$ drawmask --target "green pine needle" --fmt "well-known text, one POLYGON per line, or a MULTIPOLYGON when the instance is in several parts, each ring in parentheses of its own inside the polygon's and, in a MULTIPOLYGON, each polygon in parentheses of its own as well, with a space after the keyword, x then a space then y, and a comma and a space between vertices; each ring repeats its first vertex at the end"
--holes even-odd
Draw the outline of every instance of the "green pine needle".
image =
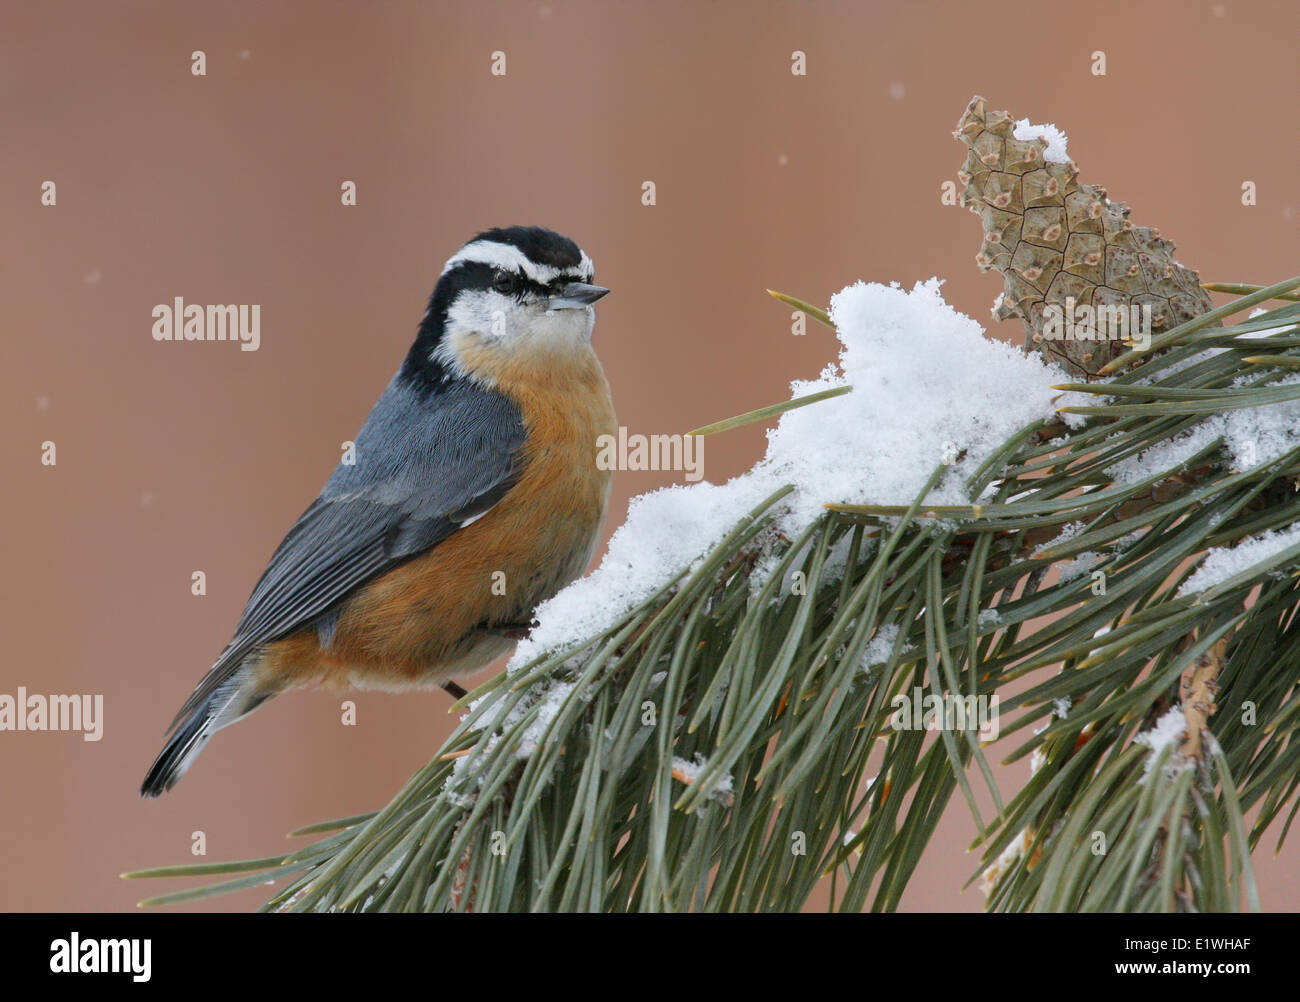
POLYGON ((851 386, 842 386, 806 395, 798 398, 767 406, 695 429, 686 434, 693 436, 704 436, 731 430, 750 424, 760 422, 789 411, 817 402, 846 394, 852 391, 851 386))
MULTIPOLYGON (((1063 385, 1108 401, 1071 409, 1087 416, 1081 428, 1039 420, 1013 436, 965 483, 975 505, 931 505, 925 502, 948 468, 935 469, 926 488, 907 504, 845 505, 827 498, 826 511, 792 539, 774 531, 789 486, 740 513, 727 537, 608 629, 572 648, 546 652, 510 676, 500 675, 461 703, 462 722, 431 760, 381 811, 299 829, 295 834, 323 834, 296 854, 135 872, 132 877, 259 872, 149 900, 151 906, 198 899, 287 877, 263 909, 294 911, 796 911, 821 888, 834 911, 897 910, 940 819, 956 792, 972 813, 990 911, 1227 911, 1260 909, 1250 853, 1275 822, 1283 838, 1300 805, 1300 544, 1278 549, 1197 592, 1179 594, 1210 552, 1300 524, 1300 446, 1243 464, 1219 435, 1161 465, 1159 448, 1227 409, 1264 414, 1298 395, 1285 381, 1297 345, 1294 304, 1231 327, 1211 327, 1217 319, 1300 286, 1300 278, 1249 292, 1233 304, 1163 335, 1138 364, 1105 383, 1063 385), (973 729, 938 732, 893 725, 902 699, 916 692, 1000 699, 999 762, 1031 758, 1036 766, 1008 798, 993 785, 984 742, 973 729), (1182 752, 1192 729, 1157 752, 1134 740, 1173 708, 1195 729, 1199 751, 1182 752), (1203 726, 1179 709, 1183 688, 1199 678, 1221 711, 1208 710, 1203 726), (1116 480, 1108 471, 1135 457, 1145 457, 1142 476, 1116 480), (1250 721, 1230 709, 1250 702, 1250 721)), ((847 387, 742 416, 696 432, 721 430, 848 391, 847 387)))

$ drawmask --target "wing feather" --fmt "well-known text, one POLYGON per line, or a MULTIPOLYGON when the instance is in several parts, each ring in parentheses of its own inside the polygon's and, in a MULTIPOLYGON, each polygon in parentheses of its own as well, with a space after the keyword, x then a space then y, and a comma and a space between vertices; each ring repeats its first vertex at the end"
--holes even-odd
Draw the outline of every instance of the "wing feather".
POLYGON ((318 624, 323 638, 332 635, 334 613, 354 589, 417 555, 425 553, 499 502, 516 482, 525 434, 522 417, 513 403, 501 393, 461 381, 425 394, 395 377, 372 411, 356 439, 355 464, 339 464, 319 496, 288 531, 253 590, 230 643, 178 714, 173 728, 207 700, 255 648, 318 624))

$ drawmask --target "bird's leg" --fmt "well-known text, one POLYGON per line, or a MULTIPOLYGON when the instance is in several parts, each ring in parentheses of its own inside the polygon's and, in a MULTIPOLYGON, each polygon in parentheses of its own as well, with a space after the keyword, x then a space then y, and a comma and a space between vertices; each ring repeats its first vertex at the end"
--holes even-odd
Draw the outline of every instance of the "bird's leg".
MULTIPOLYGON (((475 629, 474 633, 485 636, 502 637, 517 641, 525 638, 533 627, 534 623, 502 623, 489 625, 481 625, 475 629)), ((468 693, 465 689, 453 681, 448 681, 441 684, 443 689, 458 700, 464 697, 468 693)))
POLYGON ((526 638, 535 624, 531 623, 498 623, 500 624, 485 625, 478 627, 477 632, 484 635, 502 637, 516 641, 526 638))

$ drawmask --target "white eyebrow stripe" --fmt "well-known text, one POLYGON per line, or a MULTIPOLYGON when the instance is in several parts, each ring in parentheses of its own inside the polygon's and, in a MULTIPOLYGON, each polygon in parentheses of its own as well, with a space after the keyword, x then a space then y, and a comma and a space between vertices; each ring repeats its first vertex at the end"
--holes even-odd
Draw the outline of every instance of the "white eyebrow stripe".
POLYGON ((466 245, 448 260, 443 270, 443 275, 461 263, 480 263, 507 270, 521 272, 534 281, 547 284, 562 276, 588 280, 594 272, 593 261, 582 251, 579 265, 565 268, 536 264, 514 245, 486 240, 477 240, 466 245))

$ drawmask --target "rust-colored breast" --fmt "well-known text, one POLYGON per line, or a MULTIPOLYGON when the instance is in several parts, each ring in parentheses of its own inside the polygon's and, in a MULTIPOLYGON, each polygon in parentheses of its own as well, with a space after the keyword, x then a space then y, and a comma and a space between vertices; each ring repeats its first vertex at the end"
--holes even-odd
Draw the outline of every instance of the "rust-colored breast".
MULTIPOLYGON (((483 625, 527 623, 535 606, 583 572, 598 540, 610 492, 610 472, 596 468, 597 437, 618 431, 608 387, 595 353, 585 346, 581 352, 557 352, 491 364, 495 387, 512 398, 525 418, 524 469, 517 483, 494 508, 432 549, 366 585, 343 606, 330 648, 321 650, 314 630, 304 631, 270 646, 258 670, 263 686, 275 690, 319 682, 339 685, 398 689, 431 684, 478 669, 508 650, 512 642, 483 632, 483 625)), ((474 367, 472 351, 462 356, 474 367)))

